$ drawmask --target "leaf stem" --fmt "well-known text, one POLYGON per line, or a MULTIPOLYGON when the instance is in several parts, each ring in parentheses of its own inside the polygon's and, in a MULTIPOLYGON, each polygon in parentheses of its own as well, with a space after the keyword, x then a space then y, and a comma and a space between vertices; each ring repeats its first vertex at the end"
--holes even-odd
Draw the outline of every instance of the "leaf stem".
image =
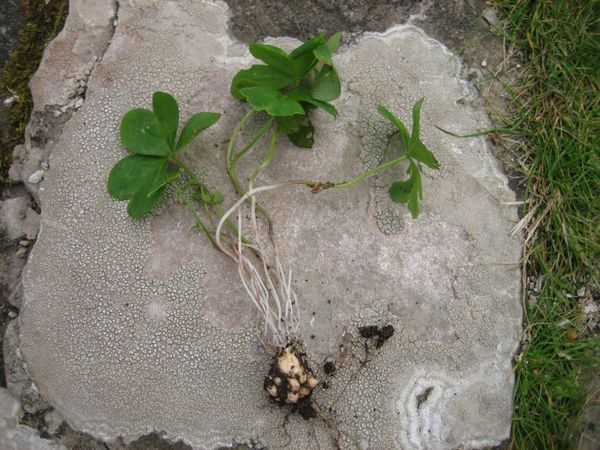
MULTIPOLYGON (((238 195, 239 196, 243 195, 243 189, 237 178, 237 175, 235 171, 235 163, 232 164, 233 159, 232 158, 234 148, 238 141, 241 130, 255 112, 253 109, 250 109, 235 126, 228 144, 226 155, 226 167, 228 175, 238 195)), ((247 151, 250 149, 244 149, 242 151, 247 151)))
POLYGON ((366 178, 390 167, 402 161, 409 159, 408 155, 404 155, 399 157, 382 164, 374 168, 367 171, 362 174, 351 179, 340 183, 335 183, 333 187, 336 188, 344 188, 349 187, 361 181, 366 178))
POLYGON ((253 172, 250 177, 250 185, 253 186, 256 178, 258 174, 269 166, 273 160, 277 146, 278 132, 276 129, 271 136, 271 140, 269 148, 267 153, 267 157, 265 159, 253 172))
MULTIPOLYGON (((181 168, 191 180, 193 185, 197 185, 201 189, 208 193, 211 191, 203 184, 192 170, 182 161, 175 156, 171 156, 170 160, 181 168)), ((203 202, 205 211, 209 217, 209 219, 212 223, 212 212, 206 203, 203 202)), ((226 222, 230 228, 237 234, 237 226, 231 221, 226 222)), ((215 204, 218 214, 222 215, 222 208, 215 204)), ((217 243, 213 241, 213 245, 217 243)))
POLYGON ((180 199, 187 208, 191 213, 196 221, 196 225, 200 227, 200 228, 209 239, 212 245, 217 249, 221 251, 221 249, 218 245, 209 229, 205 225, 198 213, 187 197, 182 189, 174 185, 174 187, 180 199))
POLYGON ((322 182, 303 180, 295 180, 290 182, 290 184, 299 184, 304 185, 313 189, 313 193, 317 193, 330 188, 346 188, 358 183, 366 178, 384 170, 402 161, 410 159, 408 155, 403 155, 380 165, 365 172, 349 180, 337 183, 327 182, 322 182))

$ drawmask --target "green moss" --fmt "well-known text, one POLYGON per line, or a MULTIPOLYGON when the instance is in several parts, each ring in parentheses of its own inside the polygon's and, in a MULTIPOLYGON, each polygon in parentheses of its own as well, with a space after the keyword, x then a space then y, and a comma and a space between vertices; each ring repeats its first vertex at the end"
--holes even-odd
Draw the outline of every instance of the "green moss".
POLYGON ((49 41, 53 39, 62 28, 68 12, 68 0, 53 0, 46 4, 44 0, 21 0, 21 8, 23 20, 23 26, 20 32, 20 41, 15 49, 11 54, 0 74, 0 95, 16 95, 16 101, 8 110, 8 127, 0 137, 0 186, 4 187, 10 184, 7 174, 12 160, 12 153, 14 146, 23 142, 25 126, 29 120, 32 108, 32 101, 31 94, 28 88, 28 82, 38 67, 45 47, 49 41))

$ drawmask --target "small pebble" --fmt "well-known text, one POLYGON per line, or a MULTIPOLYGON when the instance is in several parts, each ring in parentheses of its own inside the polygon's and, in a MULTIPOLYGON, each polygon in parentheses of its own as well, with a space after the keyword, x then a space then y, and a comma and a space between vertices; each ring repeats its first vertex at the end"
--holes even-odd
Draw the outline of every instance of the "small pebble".
POLYGON ((487 62, 485 59, 481 61, 481 65, 482 67, 486 67, 488 63, 487 62))
POLYGON ((27 249, 25 248, 21 248, 16 251, 16 256, 20 258, 24 258, 25 257, 27 253, 27 249))
POLYGON ((28 247, 30 245, 30 241, 25 239, 19 241, 19 245, 22 247, 28 247))
POLYGON ((498 22, 498 18, 496 12, 494 8, 487 8, 487 9, 483 11, 482 16, 490 25, 494 25, 498 22))
POLYGON ((11 311, 8 312, 9 319, 10 318, 15 318, 17 317, 17 313, 11 310, 11 311))
POLYGON ((6 107, 10 107, 18 98, 18 97, 14 95, 7 98, 3 101, 3 105, 6 107))
POLYGON ((37 171, 31 174, 28 179, 28 182, 32 184, 37 184, 41 182, 44 176, 44 171, 42 170, 37 170, 37 171))

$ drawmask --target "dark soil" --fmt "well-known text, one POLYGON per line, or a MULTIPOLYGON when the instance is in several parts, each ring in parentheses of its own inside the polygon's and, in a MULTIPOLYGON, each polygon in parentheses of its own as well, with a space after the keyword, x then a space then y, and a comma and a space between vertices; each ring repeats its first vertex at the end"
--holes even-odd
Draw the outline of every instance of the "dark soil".
POLYGON ((489 5, 481 0, 445 1, 407 0, 307 0, 299 2, 283 2, 276 0, 226 0, 231 10, 232 15, 229 25, 232 34, 239 40, 248 43, 270 37, 289 36, 304 40, 319 32, 329 35, 339 31, 352 33, 366 31, 384 31, 395 24, 405 23, 410 16, 424 11, 422 19, 418 19, 414 22, 433 37, 441 41, 457 53, 463 55, 467 64, 479 64, 484 58, 498 60, 502 57, 501 44, 489 31, 487 22, 480 16, 489 5))
POLYGON ((16 98, 10 108, 6 108, 0 103, 0 187, 4 187, 8 185, 7 175, 14 146, 22 142, 25 126, 29 119, 32 107, 32 100, 28 85, 29 80, 37 69, 47 43, 54 38, 62 28, 68 12, 68 0, 52 0, 48 4, 43 0, 0 0, 0 31, 4 22, 12 22, 14 27, 9 33, 11 39, 6 41, 7 46, 0 49, 13 50, 7 58, 4 52, 4 63, 0 72, 0 102, 14 95, 16 98), (20 29, 18 41, 15 46, 15 29, 20 29), (9 43, 14 46, 9 48, 9 43))

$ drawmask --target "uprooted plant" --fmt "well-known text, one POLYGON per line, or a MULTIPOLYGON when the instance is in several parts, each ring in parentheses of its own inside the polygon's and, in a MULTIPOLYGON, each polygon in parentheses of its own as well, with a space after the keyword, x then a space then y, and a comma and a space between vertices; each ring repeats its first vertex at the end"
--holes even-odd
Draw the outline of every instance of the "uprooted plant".
POLYGON ((115 164, 108 178, 108 193, 117 200, 128 200, 127 212, 133 218, 140 218, 152 210, 169 187, 194 216, 195 227, 205 235, 216 249, 231 258, 237 267, 241 282, 260 316, 264 327, 262 335, 265 348, 274 355, 274 362, 265 379, 264 388, 273 399, 281 404, 296 404, 310 396, 318 381, 308 365, 299 323, 298 297, 293 286, 291 269, 285 267, 278 250, 274 227, 268 212, 256 201, 259 193, 295 185, 306 186, 315 194, 327 189, 339 189, 351 186, 402 161, 408 161, 407 177, 401 174, 388 190, 393 202, 406 204, 414 218, 418 217, 422 190, 419 162, 437 170, 438 162, 420 139, 420 111, 423 99, 416 102, 412 112, 412 132, 383 105, 377 111, 397 128, 398 140, 388 148, 385 162, 351 179, 339 182, 304 180, 283 181, 272 185, 255 186, 258 175, 268 167, 276 156, 278 139, 285 134, 296 147, 309 148, 313 147, 315 131, 309 113, 318 107, 337 118, 338 112, 330 102, 338 98, 341 90, 339 77, 331 59, 341 40, 339 32, 328 39, 321 33, 288 53, 274 45, 250 44, 250 53, 265 64, 256 64, 237 73, 231 84, 232 97, 248 104, 250 108, 234 128, 226 152, 226 171, 237 197, 227 203, 222 192, 212 190, 178 155, 202 131, 219 121, 220 113, 199 112, 189 119, 179 134, 179 108, 174 98, 163 92, 153 93, 152 110, 135 108, 124 115, 120 128, 121 143, 132 153, 115 164), (269 143, 264 158, 252 171, 245 184, 238 179, 238 165, 265 137, 269 143), (264 120, 258 132, 243 145, 239 141, 251 118, 260 112, 264 120))

